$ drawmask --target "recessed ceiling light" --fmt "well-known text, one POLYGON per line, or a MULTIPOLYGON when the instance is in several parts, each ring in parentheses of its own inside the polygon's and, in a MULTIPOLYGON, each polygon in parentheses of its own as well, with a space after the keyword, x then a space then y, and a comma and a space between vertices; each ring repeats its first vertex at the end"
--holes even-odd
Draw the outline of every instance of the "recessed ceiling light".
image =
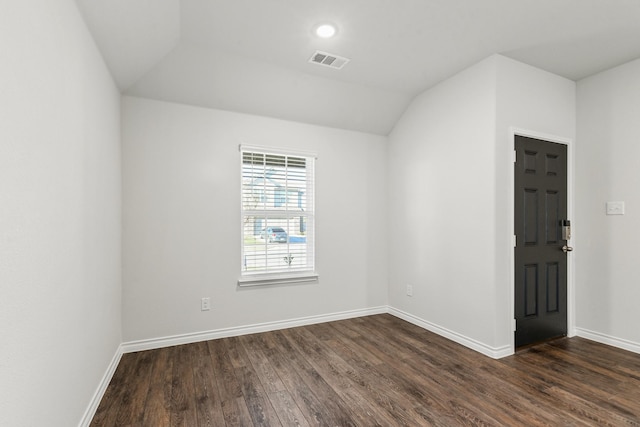
POLYGON ((317 27, 315 31, 316 35, 322 38, 329 38, 333 37, 336 33, 336 31, 337 31, 335 26, 330 24, 322 24, 317 27))

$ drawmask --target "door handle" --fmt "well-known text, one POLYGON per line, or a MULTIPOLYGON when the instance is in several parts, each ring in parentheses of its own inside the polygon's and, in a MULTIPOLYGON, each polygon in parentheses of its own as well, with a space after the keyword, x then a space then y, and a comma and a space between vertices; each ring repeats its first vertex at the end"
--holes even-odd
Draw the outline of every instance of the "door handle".
POLYGON ((574 250, 573 247, 572 247, 565 245, 562 247, 562 251, 565 253, 566 253, 570 252, 574 250))

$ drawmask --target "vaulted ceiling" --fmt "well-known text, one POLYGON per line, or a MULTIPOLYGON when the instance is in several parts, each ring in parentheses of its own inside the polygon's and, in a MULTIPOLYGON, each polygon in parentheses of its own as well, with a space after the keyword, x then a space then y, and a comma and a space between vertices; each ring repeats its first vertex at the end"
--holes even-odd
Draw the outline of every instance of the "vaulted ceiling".
POLYGON ((576 80, 640 57, 640 0, 116 0, 76 0, 116 82, 124 94, 386 135, 416 95, 491 54, 498 53, 571 79, 576 80), (340 71, 307 62, 317 49, 349 58, 350 62, 340 71), (320 39, 312 33, 317 24, 332 22, 339 30, 332 39, 320 39))

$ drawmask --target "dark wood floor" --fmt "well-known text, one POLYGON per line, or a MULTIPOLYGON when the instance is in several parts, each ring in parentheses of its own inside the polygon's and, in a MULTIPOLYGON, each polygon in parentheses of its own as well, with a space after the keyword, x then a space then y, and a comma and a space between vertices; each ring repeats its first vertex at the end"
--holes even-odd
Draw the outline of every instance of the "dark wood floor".
POLYGON ((500 360, 493 360, 389 315, 377 315, 368 317, 135 353, 124 355, 92 422, 92 426, 339 426, 456 426, 460 425, 549 426, 601 426, 640 425, 640 355, 635 354, 578 338, 563 339, 531 348, 500 360))

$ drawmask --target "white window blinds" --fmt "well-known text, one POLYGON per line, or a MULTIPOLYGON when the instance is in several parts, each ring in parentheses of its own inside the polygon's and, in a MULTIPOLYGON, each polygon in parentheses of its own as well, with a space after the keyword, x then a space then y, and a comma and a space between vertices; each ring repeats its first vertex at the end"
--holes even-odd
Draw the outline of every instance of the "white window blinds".
POLYGON ((241 276, 246 277, 260 277, 266 275, 284 278, 315 270, 314 253, 314 168, 315 156, 311 155, 289 154, 285 152, 265 150, 258 148, 240 146, 242 182, 241 187, 242 261, 241 276))

